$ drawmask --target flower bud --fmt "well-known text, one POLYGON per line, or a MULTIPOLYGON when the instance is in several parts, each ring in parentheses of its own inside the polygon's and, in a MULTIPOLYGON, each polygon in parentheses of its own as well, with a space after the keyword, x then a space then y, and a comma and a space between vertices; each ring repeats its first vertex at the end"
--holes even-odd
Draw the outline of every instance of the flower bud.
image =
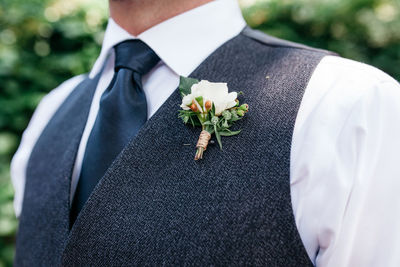
POLYGON ((208 99, 205 103, 205 107, 206 111, 207 111, 211 110, 212 106, 212 102, 209 100, 208 99))
POLYGON ((237 113, 238 115, 242 117, 244 116, 245 112, 243 110, 239 109, 238 108, 237 113))
POLYGON ((222 116, 223 116, 225 120, 230 120, 232 116, 230 112, 227 110, 226 110, 222 112, 222 116))
POLYGON ((217 124, 219 120, 217 116, 213 116, 211 120, 211 122, 214 126, 215 125, 217 124))
POLYGON ((190 107, 192 111, 197 112, 198 112, 198 108, 194 101, 192 101, 192 103, 190 107))
POLYGON ((239 109, 245 111, 243 112, 247 112, 249 108, 248 104, 242 104, 239 108, 239 109))

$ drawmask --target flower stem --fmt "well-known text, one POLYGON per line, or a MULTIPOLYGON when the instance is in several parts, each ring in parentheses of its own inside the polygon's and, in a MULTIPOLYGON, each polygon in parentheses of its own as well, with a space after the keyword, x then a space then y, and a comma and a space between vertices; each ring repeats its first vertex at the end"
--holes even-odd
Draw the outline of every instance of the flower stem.
POLYGON ((203 154, 204 150, 202 147, 198 147, 196 151, 196 154, 194 159, 197 161, 197 160, 202 159, 203 154))
POLYGON ((204 125, 202 125, 202 131, 199 137, 199 139, 196 146, 197 148, 195 158, 194 158, 196 161, 203 158, 203 154, 207 147, 209 141, 211 137, 211 134, 206 130, 206 126, 204 125))

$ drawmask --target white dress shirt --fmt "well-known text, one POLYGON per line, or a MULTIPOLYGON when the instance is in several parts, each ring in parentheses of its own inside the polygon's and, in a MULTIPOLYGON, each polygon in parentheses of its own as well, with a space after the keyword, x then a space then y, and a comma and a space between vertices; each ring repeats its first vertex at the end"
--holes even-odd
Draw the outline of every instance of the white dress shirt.
MULTIPOLYGON (((355 267, 400 266, 400 167, 400 86, 394 79, 372 66, 333 56, 325 56, 318 65, 306 89, 296 120, 292 143, 290 176, 292 204, 297 227, 310 259, 319 267, 355 267)), ((91 78, 100 71, 102 64, 106 64, 95 93, 86 126, 80 144, 73 172, 71 198, 75 191, 88 138, 98 112, 100 97, 113 77, 114 55, 112 47, 123 40, 139 38, 149 45, 162 60, 142 81, 147 100, 150 118, 179 85, 179 75, 188 76, 204 59, 225 42, 238 34, 245 25, 240 9, 235 0, 220 0, 206 4, 165 21, 135 37, 129 34, 110 19, 106 31, 101 52, 90 74, 91 78)), ((12 161, 11 175, 15 190, 15 209, 17 216, 21 212, 26 174, 26 169, 30 154, 43 129, 63 101, 85 76, 81 75, 66 81, 43 98, 23 135, 20 146, 12 161)))

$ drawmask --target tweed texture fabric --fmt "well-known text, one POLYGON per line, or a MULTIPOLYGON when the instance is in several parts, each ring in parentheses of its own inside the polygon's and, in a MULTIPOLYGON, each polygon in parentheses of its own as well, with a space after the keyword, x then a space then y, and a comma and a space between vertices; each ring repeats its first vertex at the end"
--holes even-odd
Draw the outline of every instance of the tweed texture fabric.
POLYGON ((90 108, 90 102, 94 94, 100 74, 93 79, 87 78, 77 86, 65 102, 61 106, 50 121, 43 132, 33 150, 28 163, 22 213, 20 217, 16 243, 16 249, 15 266, 57 266, 67 238, 69 233, 69 216, 70 199, 69 195, 73 166, 80 141, 90 108))
MULTIPOLYGON (((50 123, 43 134, 30 160, 28 178, 36 182, 28 183, 26 189, 29 203, 24 202, 17 252, 17 263, 26 263, 25 258, 35 265, 89 266, 162 265, 245 265, 268 266, 312 266, 298 233, 293 215, 290 192, 290 149, 295 120, 303 94, 312 73, 319 62, 328 52, 295 45, 246 29, 242 33, 225 43, 204 61, 190 76, 215 82, 227 82, 230 90, 245 93, 238 99, 249 104, 250 110, 244 119, 236 123, 236 128, 243 130, 240 135, 223 138, 223 151, 216 145, 209 145, 202 161, 194 162, 195 145, 201 129, 184 125, 177 117, 181 98, 177 89, 140 130, 114 161, 92 193, 69 233, 67 208, 69 191, 66 185, 69 181, 67 175, 53 175, 54 164, 59 169, 72 169, 73 156, 54 155, 45 151, 58 145, 60 150, 76 150, 75 145, 67 142, 79 138, 83 129, 74 128, 74 136, 66 135, 50 123), (41 231, 39 237, 30 238, 37 229, 41 231), (48 161, 50 156, 55 158, 52 166, 48 161), (51 141, 54 135, 60 142, 51 141)), ((60 112, 52 120, 77 121, 76 117, 60 112)), ((64 105, 74 105, 78 100, 70 96, 64 105)), ((86 120, 83 110, 79 120, 86 120)))

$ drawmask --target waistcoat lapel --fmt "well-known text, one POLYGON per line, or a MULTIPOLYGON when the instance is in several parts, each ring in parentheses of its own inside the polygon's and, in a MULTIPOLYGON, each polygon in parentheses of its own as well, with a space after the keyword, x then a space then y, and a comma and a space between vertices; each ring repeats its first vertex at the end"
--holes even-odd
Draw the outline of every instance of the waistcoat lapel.
POLYGON ((43 132, 33 150, 28 164, 23 206, 17 237, 17 246, 15 264, 26 266, 32 265, 53 266, 58 262, 69 232, 69 202, 71 178, 73 166, 83 130, 85 126, 92 99, 98 81, 99 75, 93 79, 85 78, 61 106, 50 121, 43 132))
POLYGON ((304 90, 314 69, 324 54, 320 52, 265 45, 242 34, 220 47, 189 76, 216 82, 227 82, 230 90, 245 92, 241 102, 249 103, 250 111, 246 118, 237 123, 237 128, 244 129, 240 135, 223 139, 224 150, 220 151, 217 146, 209 146, 202 161, 194 162, 194 145, 201 131, 184 125, 177 117, 181 99, 177 90, 167 100, 119 155, 96 187, 72 228, 62 258, 63 265, 108 265, 243 264, 278 266, 312 266, 299 237, 294 220, 291 203, 289 179, 291 139, 295 120, 304 90))

